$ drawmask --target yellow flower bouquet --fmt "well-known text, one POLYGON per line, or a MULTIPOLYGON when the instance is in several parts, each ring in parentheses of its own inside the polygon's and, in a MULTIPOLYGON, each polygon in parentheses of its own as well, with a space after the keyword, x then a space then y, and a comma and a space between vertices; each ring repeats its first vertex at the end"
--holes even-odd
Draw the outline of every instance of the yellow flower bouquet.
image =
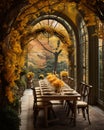
POLYGON ((56 80, 57 80, 57 77, 55 76, 53 76, 49 78, 49 82, 52 83, 56 80))
POLYGON ((39 77, 39 79, 44 79, 44 75, 42 74, 40 74, 39 77))
POLYGON ((32 72, 28 72, 27 75, 26 75, 28 80, 30 80, 34 77, 34 73, 32 72))
POLYGON ((61 77, 68 77, 68 72, 66 71, 61 71, 60 74, 61 77))
POLYGON ((54 75, 53 74, 49 74, 47 77, 48 80, 52 78, 54 75))
POLYGON ((64 82, 62 80, 58 79, 54 80, 56 81, 53 81, 52 85, 54 86, 55 92, 60 92, 62 86, 63 87, 64 86, 64 82))

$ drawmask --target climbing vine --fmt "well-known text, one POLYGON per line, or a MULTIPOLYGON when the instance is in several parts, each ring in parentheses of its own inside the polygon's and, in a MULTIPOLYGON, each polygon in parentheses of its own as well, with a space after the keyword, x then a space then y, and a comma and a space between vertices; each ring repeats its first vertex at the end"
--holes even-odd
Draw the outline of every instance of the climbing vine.
MULTIPOLYGON (((7 100, 12 103, 15 99, 13 91, 15 86, 15 81, 19 79, 20 78, 20 74, 24 66, 25 62, 27 46, 29 42, 30 41, 34 38, 41 32, 47 31, 47 32, 57 36, 58 37, 59 37, 64 44, 64 46, 69 52, 69 47, 73 46, 72 45, 72 41, 68 38, 61 32, 59 30, 55 30, 54 28, 45 27, 39 28, 35 30, 32 30, 33 26, 32 24, 37 18, 43 14, 53 14, 56 12, 63 13, 63 10, 66 16, 71 15, 71 12, 75 11, 76 12, 74 16, 71 16, 73 22, 75 23, 76 19, 78 15, 77 7, 78 5, 78 10, 84 10, 84 18, 88 26, 93 24, 94 26, 95 22, 95 14, 88 9, 85 4, 87 0, 81 1, 77 6, 76 2, 72 1, 72 4, 67 4, 70 3, 68 0, 54 0, 56 1, 49 0, 43 1, 45 0, 28 0, 26 1, 24 0, 21 6, 16 6, 16 8, 12 8, 12 12, 11 10, 10 15, 1 21, 2 25, 2 31, 3 29, 1 36, 4 38, 0 38, 1 42, 0 43, 0 76, 1 74, 0 81, 0 94, 7 97, 7 100), (71 5, 74 7, 70 9, 71 5)), ((12 5, 13 5, 12 0, 10 0, 11 4, 7 4, 8 9, 6 11, 10 10, 11 5, 12 5)), ((19 3, 21 3, 20 0, 19 3)), ((5 14, 5 12, 2 13, 5 14)))

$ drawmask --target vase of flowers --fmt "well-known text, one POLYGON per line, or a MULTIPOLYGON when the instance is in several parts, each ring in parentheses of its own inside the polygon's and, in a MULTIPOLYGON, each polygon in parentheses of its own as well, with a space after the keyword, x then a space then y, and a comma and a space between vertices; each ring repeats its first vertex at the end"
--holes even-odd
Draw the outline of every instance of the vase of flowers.
POLYGON ((65 77, 69 77, 67 76, 69 75, 67 71, 61 71, 60 74, 61 78, 65 77))
POLYGON ((44 75, 42 74, 40 74, 39 77, 40 81, 42 79, 44 79, 44 75))
POLYGON ((61 89, 61 87, 65 86, 64 85, 64 82, 62 80, 58 79, 56 79, 52 84, 54 88, 54 90, 56 93, 60 93, 61 89))
POLYGON ((27 78, 27 88, 31 88, 33 84, 34 75, 36 75, 32 72, 28 72, 26 76, 27 78))

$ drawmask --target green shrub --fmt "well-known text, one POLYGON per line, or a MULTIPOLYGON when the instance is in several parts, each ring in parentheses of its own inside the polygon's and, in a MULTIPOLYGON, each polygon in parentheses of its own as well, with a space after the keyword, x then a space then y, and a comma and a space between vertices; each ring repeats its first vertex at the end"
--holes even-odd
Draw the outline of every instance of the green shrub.
POLYGON ((9 107, 7 107, 1 110, 0 111, 0 129, 3 130, 19 130, 20 126, 20 123, 21 121, 19 117, 17 112, 13 109, 9 107))

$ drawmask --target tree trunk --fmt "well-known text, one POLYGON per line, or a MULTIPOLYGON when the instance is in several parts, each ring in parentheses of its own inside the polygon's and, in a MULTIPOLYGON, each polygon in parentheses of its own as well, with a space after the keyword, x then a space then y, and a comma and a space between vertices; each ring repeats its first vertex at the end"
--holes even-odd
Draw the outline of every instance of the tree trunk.
POLYGON ((54 63, 54 68, 53 71, 55 75, 57 73, 57 69, 58 57, 59 54, 56 52, 54 54, 54 60, 55 58, 54 63))

